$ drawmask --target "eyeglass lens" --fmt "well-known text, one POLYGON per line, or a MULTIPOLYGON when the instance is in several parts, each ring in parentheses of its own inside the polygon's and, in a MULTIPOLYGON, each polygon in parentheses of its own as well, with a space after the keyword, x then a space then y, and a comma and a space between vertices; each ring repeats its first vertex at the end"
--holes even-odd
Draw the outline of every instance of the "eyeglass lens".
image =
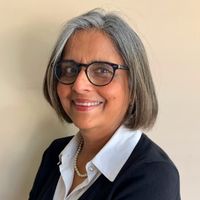
MULTIPOLYGON (((114 70, 112 66, 107 63, 96 62, 94 63, 93 63, 88 66, 85 71, 88 79, 92 84, 102 86, 107 84, 110 83, 114 75, 114 70)), ((57 79, 61 82, 65 84, 70 84, 74 83, 80 71, 82 66, 80 66, 74 62, 68 61, 70 62, 65 62, 61 63, 56 66, 56 71, 55 71, 57 79)))

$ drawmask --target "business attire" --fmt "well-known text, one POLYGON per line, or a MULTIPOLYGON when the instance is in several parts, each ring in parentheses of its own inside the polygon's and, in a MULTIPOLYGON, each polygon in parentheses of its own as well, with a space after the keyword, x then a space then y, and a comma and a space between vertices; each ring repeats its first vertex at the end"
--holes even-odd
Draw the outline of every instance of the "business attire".
POLYGON ((73 169, 73 158, 79 143, 79 135, 55 140, 44 153, 41 164, 39 169, 28 200, 61 200, 59 199, 73 200, 77 199, 84 200, 164 200, 180 200, 179 175, 175 166, 164 151, 153 142, 144 134, 139 131, 133 131, 121 126, 108 142, 92 160, 86 165, 86 169, 88 176, 82 183, 69 194, 70 187, 72 183, 74 170, 73 169))

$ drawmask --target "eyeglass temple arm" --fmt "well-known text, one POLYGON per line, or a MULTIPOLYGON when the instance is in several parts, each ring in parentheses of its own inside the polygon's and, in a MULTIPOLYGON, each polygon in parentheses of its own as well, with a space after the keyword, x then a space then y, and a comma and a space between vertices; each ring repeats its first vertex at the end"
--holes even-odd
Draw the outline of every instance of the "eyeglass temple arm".
POLYGON ((127 66, 123 65, 118 65, 118 69, 130 70, 129 69, 127 66))

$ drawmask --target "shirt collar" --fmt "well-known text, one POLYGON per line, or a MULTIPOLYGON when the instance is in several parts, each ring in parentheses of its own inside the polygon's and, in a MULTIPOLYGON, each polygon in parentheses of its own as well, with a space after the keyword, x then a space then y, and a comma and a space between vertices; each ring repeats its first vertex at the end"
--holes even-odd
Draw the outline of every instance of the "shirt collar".
POLYGON ((101 173, 107 178, 111 181, 115 181, 114 180, 125 163, 127 161, 133 150, 137 144, 141 136, 142 132, 139 130, 134 131, 127 128, 123 126, 120 126, 115 133, 102 149, 100 151, 92 160, 92 162, 101 173))
MULTIPOLYGON (((133 150, 137 144, 141 136, 142 132, 139 130, 134 131, 127 128, 122 125, 122 126, 118 128, 111 138, 98 153, 88 164, 91 162, 105 177, 111 181, 115 181, 114 180, 125 163, 127 161, 133 150)), ((71 162, 73 160, 79 144, 80 142, 80 137, 81 137, 79 133, 77 133, 71 140, 61 153, 60 152, 59 158, 59 162, 61 171, 65 169, 71 162)))

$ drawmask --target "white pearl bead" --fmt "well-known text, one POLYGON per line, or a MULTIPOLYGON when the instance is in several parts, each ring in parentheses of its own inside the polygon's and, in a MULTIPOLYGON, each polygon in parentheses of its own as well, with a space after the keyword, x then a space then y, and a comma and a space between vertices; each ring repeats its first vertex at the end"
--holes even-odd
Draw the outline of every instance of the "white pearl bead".
POLYGON ((82 144, 82 140, 79 145, 76 153, 74 159, 74 169, 77 175, 82 178, 86 178, 87 177, 87 173, 83 174, 78 170, 77 163, 78 156, 82 148, 83 142, 82 144))

